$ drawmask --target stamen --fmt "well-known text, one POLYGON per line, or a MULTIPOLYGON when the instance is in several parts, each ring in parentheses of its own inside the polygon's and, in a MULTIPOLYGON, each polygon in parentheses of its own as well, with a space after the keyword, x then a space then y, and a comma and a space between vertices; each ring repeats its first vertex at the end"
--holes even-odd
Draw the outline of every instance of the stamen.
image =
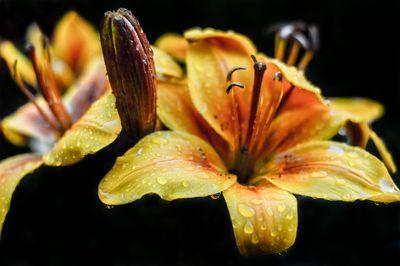
POLYGON ((29 100, 34 106, 42 117, 49 125, 50 127, 54 129, 55 132, 60 133, 59 130, 60 130, 57 126, 52 120, 39 105, 37 102, 35 97, 31 92, 26 86, 22 80, 22 79, 17 69, 17 60, 15 60, 15 62, 13 66, 13 75, 12 75, 14 80, 17 84, 21 91, 27 96, 29 100))
POLYGON ((315 54, 319 49, 319 33, 318 29, 316 25, 311 25, 310 27, 309 25, 308 32, 310 37, 312 50, 313 50, 315 54))
POLYGON ((287 41, 281 38, 279 38, 279 41, 277 43, 277 50, 276 48, 275 58, 276 58, 282 61, 284 57, 286 47, 287 43, 287 41))
POLYGON ((229 94, 233 87, 238 87, 242 89, 244 88, 244 84, 239 82, 234 82, 230 84, 226 90, 226 93, 229 94))
POLYGON ((297 59, 298 53, 300 49, 300 47, 302 47, 306 50, 308 50, 310 46, 310 44, 304 34, 297 32, 295 33, 293 33, 291 37, 292 37, 293 41, 292 48, 289 55, 287 62, 288 65, 294 65, 297 59))
POLYGON ((66 130, 69 129, 72 123, 71 118, 67 112, 63 104, 61 94, 56 83, 55 76, 50 63, 49 62, 50 56, 48 48, 46 44, 46 40, 44 39, 43 47, 46 57, 42 59, 41 66, 39 66, 36 56, 35 47, 32 45, 28 45, 27 48, 36 76, 38 82, 38 86, 41 93, 44 97, 49 107, 57 121, 61 126, 62 130, 66 130))
POLYGON ((281 81, 282 79, 282 73, 281 72, 278 72, 274 73, 273 81, 274 80, 275 81, 276 80, 281 81))
POLYGON ((287 62, 288 65, 294 65, 294 64, 296 61, 299 51, 301 47, 299 43, 297 42, 293 42, 290 52, 287 62))
POLYGON ((314 52, 310 50, 306 52, 302 58, 298 66, 299 69, 303 71, 305 71, 309 63, 313 57, 314 56, 314 52))
POLYGON ((240 66, 238 67, 236 67, 230 70, 227 75, 226 80, 227 82, 231 82, 232 76, 234 72, 241 70, 245 70, 248 68, 240 66))
POLYGON ((312 25, 308 26, 303 22, 299 21, 293 23, 287 24, 279 23, 281 24, 276 24, 270 27, 267 32, 269 33, 276 32, 275 37, 275 58, 282 61, 284 60, 286 51, 286 47, 289 41, 293 40, 292 44, 287 61, 286 61, 288 65, 294 65, 297 60, 300 48, 303 47, 306 51, 300 61, 298 65, 299 69, 304 71, 318 49, 319 43, 318 30, 316 26, 312 25), (307 37, 303 34, 307 33, 307 37))
POLYGON ((319 48, 319 37, 318 28, 314 25, 312 25, 308 27, 308 32, 310 39, 309 46, 306 52, 302 58, 298 66, 299 70, 305 71, 309 63, 319 48))
POLYGON ((288 41, 294 33, 299 31, 303 31, 305 27, 305 23, 301 22, 296 22, 288 24, 280 24, 274 27, 274 28, 276 32, 275 41, 275 57, 280 60, 283 61, 285 54, 287 43, 288 41))

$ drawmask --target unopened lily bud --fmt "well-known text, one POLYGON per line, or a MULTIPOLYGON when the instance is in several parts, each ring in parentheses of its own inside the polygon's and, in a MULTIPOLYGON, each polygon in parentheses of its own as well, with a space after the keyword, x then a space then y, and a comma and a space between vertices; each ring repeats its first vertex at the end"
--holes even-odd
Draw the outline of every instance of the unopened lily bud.
POLYGON ((109 12, 105 13, 101 28, 101 41, 103 53, 108 75, 113 92, 116 98, 116 104, 121 121, 124 129, 130 137, 136 140, 153 131, 156 123, 156 89, 155 70, 152 51, 149 43, 137 19, 126 9, 121 8, 114 12, 109 12))

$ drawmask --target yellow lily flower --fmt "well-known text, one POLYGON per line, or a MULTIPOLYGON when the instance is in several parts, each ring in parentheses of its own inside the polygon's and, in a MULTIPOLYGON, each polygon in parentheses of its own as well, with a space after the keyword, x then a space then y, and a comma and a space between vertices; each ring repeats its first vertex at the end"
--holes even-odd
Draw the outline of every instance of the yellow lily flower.
MULTIPOLYGON (((330 140, 349 120, 350 111, 340 112, 330 107, 321 97, 319 88, 308 82, 304 75, 304 71, 313 54, 313 49, 308 46, 297 68, 293 66, 300 48, 298 44, 293 44, 287 64, 282 61, 287 38, 278 35, 276 58, 272 59, 258 53, 248 37, 239 34, 208 29, 193 29, 185 33, 185 40, 179 39, 178 51, 174 51, 173 45, 164 43, 175 39, 161 39, 156 43, 162 47, 166 47, 173 56, 186 62, 187 78, 161 81, 157 85, 157 108, 159 119, 171 130, 156 132, 143 137, 137 144, 118 159, 112 169, 99 184, 99 196, 102 202, 109 205, 126 204, 137 200, 147 194, 156 194, 165 200, 201 197, 222 193, 229 211, 238 249, 244 255, 275 253, 288 249, 295 241, 297 229, 297 202, 292 193, 317 198, 346 201, 365 200, 388 203, 400 200, 400 192, 391 178, 385 165, 378 159, 361 148, 330 140), (187 50, 182 53, 182 46, 187 46, 187 50)), ((301 36, 296 36, 298 43, 302 42, 301 36)))
POLYGON ((115 140, 121 129, 119 118, 115 108, 115 98, 110 92, 104 64, 101 55, 100 43, 95 29, 74 12, 69 12, 61 20, 56 27, 53 41, 54 50, 36 25, 30 27, 28 31, 28 40, 30 44, 28 48, 29 60, 8 41, 0 43, 0 55, 4 58, 8 65, 15 81, 20 88, 28 97, 30 101, 15 112, 1 121, 1 129, 5 137, 11 142, 17 145, 29 145, 35 153, 29 153, 12 157, 0 162, 0 230, 8 211, 12 195, 20 180, 26 175, 44 164, 52 166, 61 166, 76 163, 87 155, 95 153, 115 140), (37 89, 42 96, 38 97, 34 96, 28 85, 37 89))

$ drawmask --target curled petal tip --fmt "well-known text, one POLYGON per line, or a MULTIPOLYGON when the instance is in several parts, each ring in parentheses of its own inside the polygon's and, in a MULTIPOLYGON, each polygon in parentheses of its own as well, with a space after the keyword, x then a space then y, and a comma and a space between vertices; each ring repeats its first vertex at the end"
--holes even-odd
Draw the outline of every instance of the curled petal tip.
POLYGON ((156 120, 156 89, 155 70, 152 50, 146 36, 141 27, 138 21, 129 10, 121 8, 113 12, 105 12, 101 27, 101 41, 103 53, 108 75, 113 92, 116 97, 116 103, 123 127, 129 136, 136 140, 153 131, 156 120))

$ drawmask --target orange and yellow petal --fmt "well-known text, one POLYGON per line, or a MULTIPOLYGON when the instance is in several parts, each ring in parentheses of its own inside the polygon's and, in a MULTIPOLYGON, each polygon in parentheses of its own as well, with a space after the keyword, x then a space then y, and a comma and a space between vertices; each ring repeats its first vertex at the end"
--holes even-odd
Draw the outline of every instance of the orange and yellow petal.
MULTIPOLYGON (((58 132, 48 124, 46 120, 41 115, 35 106, 31 103, 27 103, 16 111, 15 113, 5 118, 1 123, 2 130, 6 138, 12 143, 16 145, 25 145, 28 139, 36 139, 50 144, 55 142, 59 136, 58 132)), ((69 88, 63 98, 64 104, 73 121, 77 121, 88 109, 94 101, 98 99, 107 89, 108 82, 105 75, 106 73, 103 61, 99 58, 93 60, 87 67, 85 72, 76 83, 69 88)), ((36 102, 49 118, 55 120, 43 98, 37 98, 36 102)))
POLYGON ((363 98, 329 98, 329 105, 331 109, 337 112, 344 112, 348 113, 350 119, 355 122, 363 121, 366 122, 372 122, 376 120, 381 117, 384 113, 384 108, 382 104, 378 102, 369 99, 363 98))
POLYGON ((9 210, 12 196, 17 186, 23 177, 32 172, 39 167, 42 163, 41 156, 33 154, 22 154, 12 157, 8 158, 0 162, 0 233, 2 228, 4 221, 9 210))
MULTIPOLYGON (((5 137, 12 143, 16 145, 21 146, 26 145, 28 140, 29 139, 33 138, 50 144, 56 141, 58 137, 58 132, 47 123, 47 122, 41 115, 36 108, 32 103, 27 103, 21 107, 14 113, 8 116, 1 121, 1 127, 5 137)), ((37 98, 37 102, 41 109, 46 113, 48 117, 52 117, 50 110, 47 105, 43 98, 37 98)))
MULTIPOLYGON (((62 88, 67 88, 73 82, 74 78, 74 74, 71 68, 64 62, 60 59, 56 57, 56 59, 52 53, 52 70, 53 70, 58 83, 62 88)), ((47 38, 42 32, 37 24, 33 22, 28 28, 26 36, 26 40, 28 44, 32 44, 35 48, 36 58, 40 59, 39 60, 45 56, 43 53, 43 38, 47 38)))
POLYGON ((238 144, 240 136, 240 121, 244 123, 248 120, 253 78, 253 64, 250 55, 255 53, 255 49, 252 43, 245 37, 239 34, 222 32, 210 29, 203 30, 195 29, 185 33, 185 37, 191 42, 188 50, 187 61, 188 81, 191 98, 196 109, 213 129, 232 146, 230 148, 233 153, 240 148, 238 144), (233 74, 232 78, 232 82, 236 81, 244 84, 245 90, 234 88, 234 96, 225 92, 230 83, 226 81, 227 75, 230 70, 239 66, 246 67, 247 71, 238 71, 233 74))
POLYGON ((74 11, 70 11, 63 16, 56 26, 53 35, 52 44, 55 56, 68 64, 76 73, 80 73, 84 69, 86 64, 92 59, 92 57, 101 54, 101 48, 98 34, 95 28, 75 12, 74 11))
POLYGON ((31 63, 25 55, 20 52, 10 41, 4 41, 0 43, 0 57, 4 59, 10 71, 11 75, 14 75, 14 67, 16 61, 17 63, 16 68, 22 80, 34 87, 37 83, 35 74, 31 63))
POLYGON ((90 107, 93 103, 103 95, 106 91, 110 89, 109 83, 106 74, 106 69, 102 57, 94 57, 87 65, 82 73, 72 86, 69 87, 66 92, 63 96, 63 102, 67 110, 71 117, 73 122, 77 121, 90 107))
POLYGON ((57 166, 71 165, 79 161, 89 154, 93 154, 112 143, 117 137, 121 130, 121 125, 115 105, 115 96, 109 91, 93 104, 90 108, 64 135, 61 139, 59 139, 50 152, 45 155, 43 159, 46 165, 57 166))
POLYGON ((239 250, 242 255, 258 255, 263 254, 278 253, 287 249, 293 244, 296 238, 298 218, 297 217, 297 200, 293 195, 278 188, 271 184, 265 184, 258 186, 244 186, 236 183, 235 185, 224 191, 223 194, 228 207, 237 244, 239 250))
POLYGON ((254 45, 251 40, 247 37, 241 34, 230 31, 227 32, 218 30, 211 28, 207 28, 203 29, 199 28, 188 29, 184 34, 184 38, 190 42, 193 42, 206 39, 211 40, 221 46, 226 46, 231 47, 239 51, 244 52, 250 54, 255 54, 256 49, 254 45))
POLYGON ((187 132, 203 139, 210 143, 214 148, 222 157, 223 159, 230 158, 229 145, 225 140, 212 129, 195 108, 190 98, 189 92, 185 81, 158 81, 157 88, 157 113, 159 118, 164 125, 171 130, 187 132))
POLYGON ((365 148, 369 140, 371 139, 378 151, 384 163, 392 173, 396 172, 397 168, 390 153, 382 139, 371 129, 368 123, 371 123, 381 117, 384 113, 384 106, 378 102, 364 98, 333 98, 329 100, 329 108, 339 117, 345 118, 347 122, 345 126, 348 139, 350 144, 365 148))
POLYGON ((109 205, 125 204, 136 200, 147 194, 158 194, 162 199, 171 200, 186 198, 201 197, 216 194, 226 189, 236 182, 236 178, 228 173, 221 159, 211 146, 196 136, 181 132, 167 131, 159 131, 146 136, 122 156, 118 158, 113 168, 103 179, 99 185, 99 196, 102 202, 109 205))
POLYGON ((397 170, 396 164, 394 162, 393 158, 391 154, 387 148, 383 140, 371 129, 370 128, 369 134, 370 138, 373 142, 379 153, 383 161, 390 172, 395 173, 397 170))
POLYGON ((172 130, 183 131, 197 136, 204 139, 207 139, 198 122, 199 113, 195 109, 191 101, 186 82, 168 82, 158 81, 157 86, 157 113, 159 118, 165 126, 172 130))
POLYGON ((276 65, 282 72, 283 76, 287 79, 289 83, 293 84, 295 87, 315 93, 316 95, 320 95, 320 94, 321 89, 314 85, 309 81, 307 79, 303 71, 302 71, 298 69, 294 66, 290 66, 286 64, 279 60, 275 59, 268 58, 270 62, 276 65))
POLYGON ((164 51, 158 48, 153 46, 152 49, 154 54, 154 58, 157 76, 158 79, 162 80, 166 78, 172 77, 173 78, 178 78, 178 79, 183 77, 183 72, 181 68, 177 62, 168 54, 164 51))
MULTIPOLYGON (((391 154, 387 148, 384 142, 370 127, 366 121, 358 122, 354 122, 350 120, 345 124, 346 134, 347 138, 350 145, 357 146, 365 149, 369 140, 371 140, 375 146, 382 160, 391 173, 396 173, 397 169, 396 165, 393 159, 391 154)), ((342 117, 346 117, 348 115, 342 115, 342 117)))
POLYGON ((292 110, 283 112, 275 118, 271 125, 271 128, 266 138, 263 157, 271 157, 274 153, 286 150, 300 143, 312 140, 325 140, 330 138, 336 134, 343 125, 343 119, 340 119, 332 114, 326 106, 321 106, 313 107, 311 106, 307 108, 290 109, 292 110))
POLYGON ((355 201, 356 200, 370 200, 387 203, 398 201, 400 200, 400 192, 390 176, 384 164, 378 159, 361 148, 351 146, 341 143, 329 141, 315 141, 302 144, 276 156, 259 171, 260 176, 255 178, 250 182, 255 183, 265 180, 272 183, 278 187, 293 193, 318 198, 330 200, 355 201))
POLYGON ((155 43, 155 46, 162 50, 166 52, 178 60, 182 62, 185 62, 186 57, 189 44, 187 40, 181 35, 172 33, 167 33, 158 38, 155 43))

